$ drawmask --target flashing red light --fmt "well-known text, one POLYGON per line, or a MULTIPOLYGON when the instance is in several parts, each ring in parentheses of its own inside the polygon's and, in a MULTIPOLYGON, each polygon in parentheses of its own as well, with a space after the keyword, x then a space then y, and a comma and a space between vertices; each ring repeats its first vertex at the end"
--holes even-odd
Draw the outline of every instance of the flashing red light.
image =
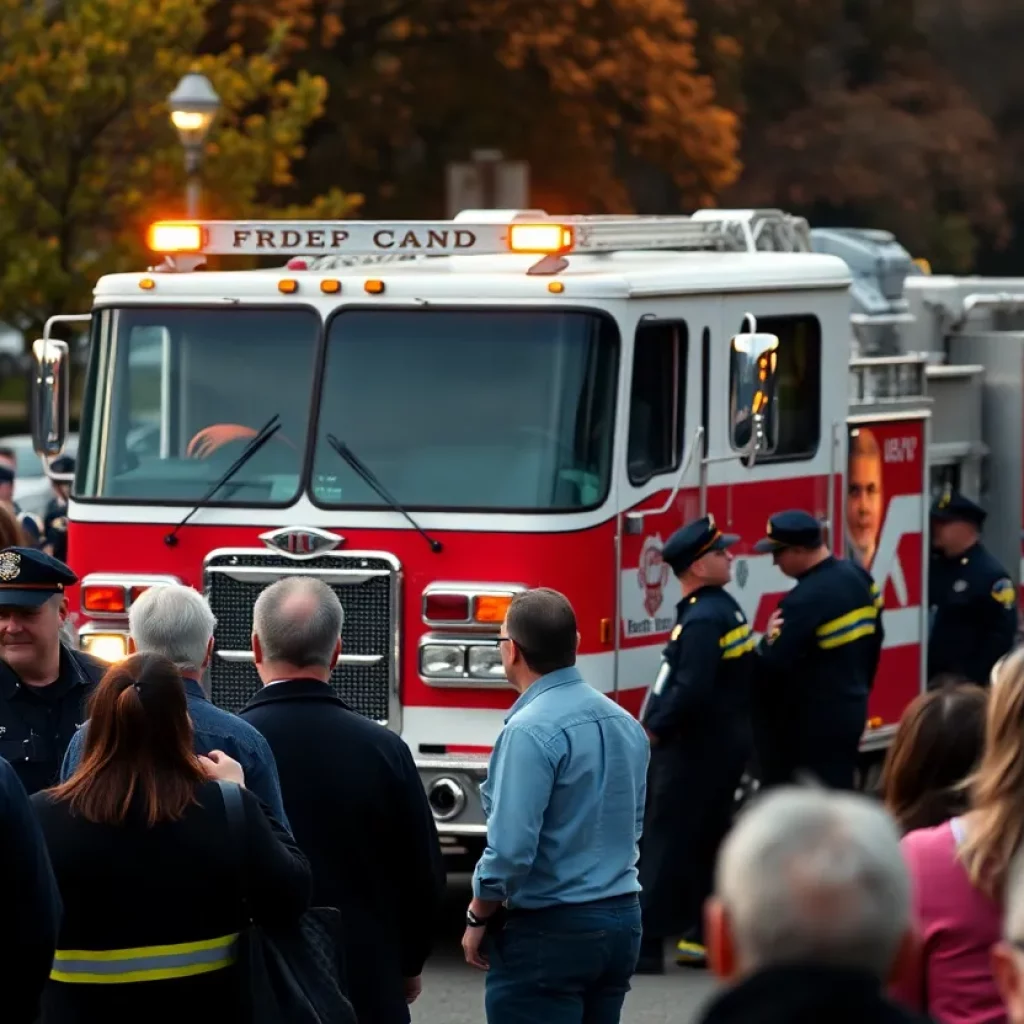
POLYGON ((424 595, 423 610, 423 617, 430 622, 468 622, 470 618, 470 600, 467 594, 437 592, 424 595))
POLYGON ((308 270, 308 263, 304 258, 296 257, 289 260, 286 265, 286 269, 293 270, 308 270))

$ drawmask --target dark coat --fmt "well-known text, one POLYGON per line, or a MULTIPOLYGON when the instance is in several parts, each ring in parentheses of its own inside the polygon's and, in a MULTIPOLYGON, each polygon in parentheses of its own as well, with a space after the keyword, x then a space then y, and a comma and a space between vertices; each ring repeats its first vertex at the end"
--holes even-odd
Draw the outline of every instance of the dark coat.
POLYGON ((353 712, 323 681, 296 679, 266 685, 240 713, 267 738, 277 764, 285 806, 296 841, 309 858, 314 876, 314 905, 338 907, 345 932, 344 969, 351 998, 361 1024, 393 1024, 410 1020, 404 997, 403 978, 419 976, 429 953, 445 879, 435 825, 409 748, 399 736, 353 712))
POLYGON ((0 759, 0 877, 3 881, 3 927, 0 933, 0 959, 3 965, 2 1017, 6 1024, 30 1024, 37 1019, 40 997, 52 966, 60 914, 60 902, 44 839, 27 794, 10 765, 0 759))
POLYGON ((812 965, 793 965, 762 970, 743 980, 714 999, 700 1017, 699 1024, 928 1024, 929 1019, 898 1006, 887 999, 878 980, 866 972, 812 965))
MULTIPOLYGON (((242 793, 247 830, 246 861, 241 871, 218 784, 209 781, 196 788, 197 803, 190 806, 181 820, 148 827, 137 804, 123 825, 97 824, 71 814, 67 802, 56 802, 50 793, 39 793, 32 798, 45 837, 64 908, 58 949, 104 951, 201 942, 237 933, 244 927, 243 894, 257 923, 272 925, 294 923, 310 903, 310 867, 290 836, 247 790, 242 793)), ((43 1024, 92 1024, 137 1021, 149 1024, 176 1024, 201 1018, 223 1024, 243 1024, 238 980, 232 967, 190 977, 125 984, 84 984, 50 980, 43 996, 43 1024)))
POLYGON ((109 666, 98 659, 82 652, 61 646, 59 677, 49 686, 36 688, 24 686, 15 672, 4 662, 0 661, 0 756, 9 761, 28 793, 32 794, 55 784, 67 749, 78 727, 86 719, 86 702, 109 666))

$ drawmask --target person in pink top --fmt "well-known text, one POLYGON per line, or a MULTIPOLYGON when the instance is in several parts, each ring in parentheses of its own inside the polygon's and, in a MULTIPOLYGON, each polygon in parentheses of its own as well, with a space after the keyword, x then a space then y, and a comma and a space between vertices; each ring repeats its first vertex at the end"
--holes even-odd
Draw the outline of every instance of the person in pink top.
POLYGON ((984 750, 978 767, 966 783, 970 806, 966 813, 940 825, 907 833, 901 844, 913 884, 915 917, 922 944, 916 972, 909 973, 895 994, 910 1007, 925 1011, 940 1024, 1004 1024, 1008 1019, 992 970, 992 949, 1001 938, 1003 896, 1010 866, 1024 836, 1024 649, 1018 649, 996 666, 986 719, 984 750))

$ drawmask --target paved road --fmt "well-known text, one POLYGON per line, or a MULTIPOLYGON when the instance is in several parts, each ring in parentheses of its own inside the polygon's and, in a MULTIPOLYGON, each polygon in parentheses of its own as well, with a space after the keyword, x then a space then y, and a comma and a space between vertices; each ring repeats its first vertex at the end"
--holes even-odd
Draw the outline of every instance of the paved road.
MULTIPOLYGON (((483 975, 463 962, 459 945, 465 907, 469 899, 468 878, 457 876, 449 880, 449 893, 443 925, 438 937, 437 952, 425 971, 423 994, 413 1008, 413 1024, 480 1024, 484 1021, 483 1006, 483 975)), ((627 997, 622 1024, 689 1024, 714 989, 714 983, 706 973, 670 967, 668 974, 658 977, 642 976, 634 979, 633 990, 627 997)))

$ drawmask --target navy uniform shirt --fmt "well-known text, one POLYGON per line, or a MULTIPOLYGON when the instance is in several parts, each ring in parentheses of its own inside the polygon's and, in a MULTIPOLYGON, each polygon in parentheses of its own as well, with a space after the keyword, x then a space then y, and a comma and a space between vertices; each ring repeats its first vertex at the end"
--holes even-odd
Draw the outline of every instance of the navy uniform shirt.
POLYGON ((1006 571, 979 541, 957 558, 948 558, 937 553, 930 563, 929 598, 931 625, 928 649, 928 679, 944 673, 960 675, 981 685, 988 685, 991 668, 1014 644, 1018 621, 1016 588, 1006 571))
POLYGON ((108 666, 92 656, 62 646, 58 678, 46 687, 27 687, 6 663, 0 662, 0 756, 9 761, 29 795, 56 784, 62 760, 76 730, 85 719, 85 702, 108 666))
POLYGON ((856 564, 830 556, 799 577, 795 586, 779 602, 783 620, 781 628, 762 638, 758 651, 763 666, 776 684, 788 689, 787 702, 801 724, 819 727, 833 715, 866 714, 866 702, 878 667, 884 634, 882 624, 882 596, 869 574, 856 564))
POLYGON ((677 621, 663 655, 662 667, 649 695, 643 718, 645 727, 662 741, 678 738, 702 739, 714 744, 723 740, 723 734, 744 742, 749 738, 749 707, 755 643, 748 623, 736 601, 721 587, 705 586, 683 599, 677 607, 677 621))

